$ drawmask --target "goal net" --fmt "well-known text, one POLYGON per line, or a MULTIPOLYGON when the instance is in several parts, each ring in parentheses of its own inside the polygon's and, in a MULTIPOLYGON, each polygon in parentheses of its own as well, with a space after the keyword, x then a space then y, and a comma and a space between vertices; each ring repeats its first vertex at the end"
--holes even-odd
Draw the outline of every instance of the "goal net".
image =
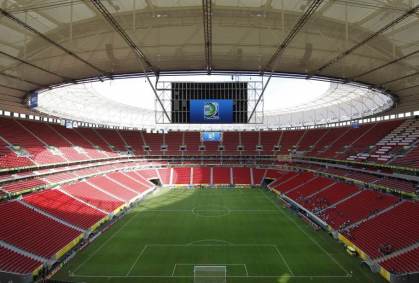
POLYGON ((214 266, 204 265, 195 265, 194 268, 194 283, 226 283, 226 273, 227 271, 226 266, 218 266, 212 265, 214 266))

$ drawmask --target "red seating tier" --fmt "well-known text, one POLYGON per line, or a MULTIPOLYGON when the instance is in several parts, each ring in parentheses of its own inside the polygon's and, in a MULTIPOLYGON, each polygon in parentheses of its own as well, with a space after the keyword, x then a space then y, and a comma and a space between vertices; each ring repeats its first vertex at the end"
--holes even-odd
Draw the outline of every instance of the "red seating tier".
POLYGON ((309 172, 304 172, 306 173, 300 173, 298 177, 294 178, 293 179, 292 175, 286 180, 280 181, 282 182, 276 185, 275 183, 274 189, 283 193, 285 193, 297 187, 302 185, 306 182, 307 182, 314 177, 313 173, 309 172))
POLYGON ((1 247, 0 248, 0 270, 7 272, 22 274, 27 274, 31 273, 42 265, 42 262, 33 259, 23 255, 17 253, 11 250, 1 247))
POLYGON ((47 146, 37 139, 29 132, 22 127, 17 121, 8 119, 0 119, 0 135, 3 139, 7 140, 10 144, 20 146, 30 154, 30 159, 34 161, 38 164, 42 164, 57 163, 66 162, 66 160, 61 157, 57 155, 53 155, 46 147, 47 146))
POLYGON ((253 168, 252 170, 253 172, 253 181, 255 185, 257 185, 261 184, 263 178, 266 170, 264 169, 253 168))
POLYGON ((320 214, 321 218, 324 220, 335 229, 339 229, 350 224, 355 222, 392 205, 396 203, 398 200, 395 196, 379 193, 380 192, 366 190, 348 199, 334 207, 328 209, 320 214))
POLYGON ((419 203, 407 201, 399 205, 370 220, 363 223, 350 231, 345 233, 346 238, 347 237, 372 258, 375 258, 383 254, 382 249, 383 246, 389 246, 391 251, 397 250, 416 243, 419 237, 419 226, 417 223, 419 216, 419 203))
POLYGON ((85 182, 82 182, 63 186, 62 189, 68 193, 98 208, 108 212, 112 212, 123 205, 123 202, 116 199, 107 194, 103 193, 85 182))
POLYGON ((161 183, 165 185, 170 185, 171 168, 162 168, 157 170, 160 176, 161 183))
POLYGON ((154 169, 146 169, 142 170, 136 171, 138 173, 146 179, 148 180, 151 179, 157 179, 158 177, 157 171, 154 169))
POLYGON ((0 204, 0 239, 19 248, 23 249, 27 251, 47 258, 51 257, 76 238, 81 234, 80 232, 32 210, 16 201, 13 201, 0 204))
POLYGON ((97 130, 96 133, 102 137, 107 143, 109 145, 113 146, 113 150, 116 151, 125 151, 127 150, 125 142, 120 136, 118 131, 116 130, 106 130, 100 129, 102 130, 97 130))
POLYGON ((173 184, 178 184, 189 185, 191 182, 191 168, 187 167, 181 167, 177 168, 173 168, 173 175, 172 180, 173 184))
POLYGON ((415 248, 415 249, 391 258, 387 260, 386 260, 380 264, 383 267, 388 271, 392 273, 400 273, 417 272, 419 269, 419 248, 415 248))
POLYGON ((331 186, 325 190, 307 199, 302 203, 304 207, 315 212, 330 206, 335 203, 353 194, 359 190, 356 186, 342 183, 336 183, 331 186))
POLYGON ((214 167, 213 170, 213 183, 216 184, 231 184, 230 172, 230 168, 224 167, 214 167))
POLYGON ((196 184, 210 184, 211 182, 211 168, 207 167, 194 167, 192 168, 193 172, 192 174, 193 176, 193 183, 196 184))
POLYGON ((123 199, 126 203, 137 197, 137 194, 132 191, 127 189, 115 182, 110 178, 108 178, 104 176, 98 176, 96 177, 91 178, 87 179, 88 183, 92 184, 109 193, 119 198, 119 199, 123 199))
POLYGON ((89 158, 92 159, 106 158, 107 156, 103 153, 94 148, 92 144, 79 133, 78 131, 66 129, 66 128, 61 126, 55 125, 51 125, 52 128, 68 140, 74 145, 76 145, 83 149, 86 153, 89 158))
POLYGON ((150 188, 150 185, 145 181, 133 173, 114 172, 114 173, 107 174, 109 178, 116 181, 126 187, 139 193, 143 193, 145 191, 150 188))
POLYGON ((88 229, 106 216, 106 214, 72 198, 69 196, 57 190, 48 190, 30 195, 23 198, 25 202, 42 210, 71 224, 75 225, 81 228, 88 229))
POLYGON ((292 190, 291 192, 287 193, 287 196, 296 201, 300 203, 303 203, 304 199, 310 195, 334 183, 333 182, 333 181, 327 178, 322 177, 318 177, 314 179, 312 179, 296 189, 297 190, 292 190))
POLYGON ((27 179, 1 185, 0 186, 1 189, 10 193, 15 193, 24 191, 32 188, 41 186, 46 184, 47 183, 42 180, 38 179, 34 178, 35 179, 27 179))
POLYGON ((244 167, 243 168, 237 167, 233 167, 233 182, 234 184, 247 185, 252 184, 250 168, 244 167))
POLYGON ((122 137, 125 141, 131 148, 134 152, 135 154, 139 155, 143 155, 144 153, 144 145, 143 140, 141 136, 140 132, 134 131, 121 131, 120 133, 122 137))

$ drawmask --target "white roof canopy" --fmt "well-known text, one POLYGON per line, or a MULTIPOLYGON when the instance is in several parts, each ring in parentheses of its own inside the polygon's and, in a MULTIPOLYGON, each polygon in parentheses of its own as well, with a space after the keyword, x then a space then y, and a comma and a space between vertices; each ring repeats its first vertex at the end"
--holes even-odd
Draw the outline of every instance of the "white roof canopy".
POLYGON ((419 102, 419 27, 418 10, 419 0, 249 0, 85 0, 0 0, 0 109, 25 113, 30 112, 21 100, 28 92, 52 85, 99 78, 105 79, 142 72, 141 62, 149 72, 162 73, 173 71, 202 71, 209 72, 228 71, 293 73, 311 77, 324 76, 351 81, 359 81, 369 85, 381 87, 398 96, 399 100, 394 112, 418 110, 419 102))

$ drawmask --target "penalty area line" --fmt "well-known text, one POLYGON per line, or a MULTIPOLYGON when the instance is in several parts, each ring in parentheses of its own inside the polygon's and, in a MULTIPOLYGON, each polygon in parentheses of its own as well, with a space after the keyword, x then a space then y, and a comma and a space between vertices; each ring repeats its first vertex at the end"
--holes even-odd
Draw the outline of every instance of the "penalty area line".
POLYGON ((145 251, 148 247, 148 245, 145 245, 141 251, 138 255, 135 261, 130 268, 126 275, 127 276, 129 276, 132 271, 145 251))
POLYGON ((94 257, 98 252, 102 250, 103 246, 104 247, 121 231, 137 216, 140 214, 134 214, 131 218, 126 221, 122 226, 111 235, 110 235, 108 239, 106 240, 93 252, 83 261, 74 269, 74 273, 78 271, 81 267, 94 257))

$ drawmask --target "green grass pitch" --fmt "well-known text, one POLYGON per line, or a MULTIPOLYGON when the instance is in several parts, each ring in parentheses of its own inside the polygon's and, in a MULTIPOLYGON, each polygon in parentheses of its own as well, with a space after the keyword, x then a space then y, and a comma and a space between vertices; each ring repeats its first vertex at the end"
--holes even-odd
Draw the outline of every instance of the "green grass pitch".
POLYGON ((315 231, 290 211, 280 205, 273 193, 262 189, 225 189, 161 189, 151 195, 122 219, 85 249, 80 252, 55 275, 53 279, 79 282, 194 282, 193 271, 195 265, 218 265, 225 266, 227 271, 227 282, 259 283, 270 282, 282 283, 305 282, 363 282, 387 282, 360 265, 360 260, 347 255, 343 247, 323 231, 315 231))

